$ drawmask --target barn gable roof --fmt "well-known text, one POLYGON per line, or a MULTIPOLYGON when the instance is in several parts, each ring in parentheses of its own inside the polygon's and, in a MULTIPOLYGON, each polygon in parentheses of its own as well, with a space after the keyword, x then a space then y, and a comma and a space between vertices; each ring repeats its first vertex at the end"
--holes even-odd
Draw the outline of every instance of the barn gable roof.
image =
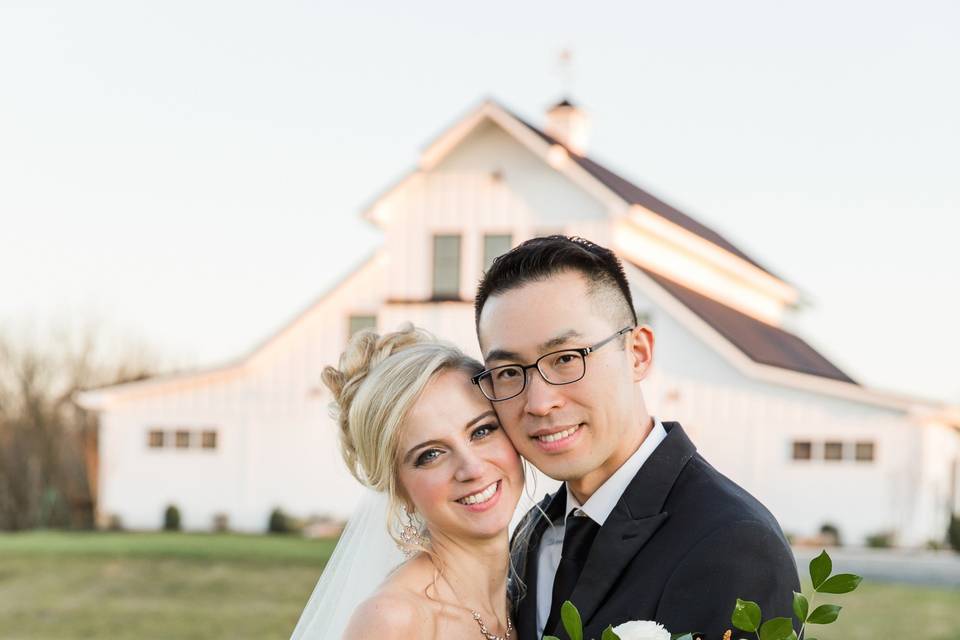
POLYGON ((335 293, 349 284, 350 280, 365 270, 373 268, 379 252, 367 256, 354 268, 328 287, 325 291, 287 321, 278 329, 257 344, 245 354, 225 364, 191 370, 171 372, 140 380, 86 390, 77 393, 75 400, 84 408, 92 410, 101 410, 114 398, 154 393, 159 389, 172 390, 215 383, 245 375, 258 357, 264 354, 335 293))
POLYGON ((564 147, 573 161, 627 203, 641 206, 696 235, 733 254, 769 274, 778 277, 768 269, 746 254, 717 232, 689 216, 591 158, 579 155, 554 137, 515 114, 505 109, 513 117, 548 143, 564 147))
MULTIPOLYGON (((778 375, 777 381, 790 385, 799 383, 799 377, 833 386, 822 389, 818 386, 813 390, 846 395, 855 400, 893 406, 932 405, 929 401, 869 390, 861 386, 802 339, 783 329, 766 323, 684 286, 660 274, 633 264, 669 298, 701 320, 706 330, 721 337, 725 348, 740 357, 778 375)), ((782 281, 719 234, 590 158, 579 155, 548 134, 491 100, 487 100, 454 127, 452 139, 434 142, 432 146, 451 148, 460 142, 472 123, 488 116, 505 127, 524 144, 544 155, 556 145, 565 151, 571 161, 562 170, 573 178, 582 179, 605 198, 641 207, 723 250, 776 279, 782 281)), ((162 383, 201 378, 214 375, 240 373, 253 358, 270 347, 295 323, 296 319, 232 365, 217 369, 159 378, 87 392, 82 405, 93 407, 100 404, 110 395, 133 392, 162 383)), ((435 158, 443 154, 444 148, 427 150, 435 158)), ((363 215, 370 219, 376 200, 363 215)), ((430 170, 421 160, 421 170, 430 170)), ((448 138, 449 131, 440 137, 448 138)))
POLYGON ((670 294, 703 320, 729 342, 756 363, 853 384, 857 384, 854 380, 801 338, 781 328, 768 324, 638 265, 634 265, 670 294))

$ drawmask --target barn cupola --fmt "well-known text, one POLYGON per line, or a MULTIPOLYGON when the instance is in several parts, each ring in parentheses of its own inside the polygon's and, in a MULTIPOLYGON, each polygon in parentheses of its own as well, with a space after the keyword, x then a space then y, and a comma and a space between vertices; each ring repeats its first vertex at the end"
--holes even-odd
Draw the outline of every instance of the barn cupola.
POLYGON ((580 108, 576 106, 569 100, 565 98, 547 111, 547 120, 545 129, 548 134, 556 139, 573 152, 581 156, 585 155, 588 143, 590 124, 589 116, 580 108))

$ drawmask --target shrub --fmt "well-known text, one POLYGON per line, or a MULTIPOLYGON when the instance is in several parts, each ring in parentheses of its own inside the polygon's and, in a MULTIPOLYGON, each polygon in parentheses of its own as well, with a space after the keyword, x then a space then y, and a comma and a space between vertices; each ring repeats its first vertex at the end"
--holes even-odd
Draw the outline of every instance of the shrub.
POLYGON ((218 513, 213 516, 213 528, 215 532, 225 532, 229 531, 229 518, 228 514, 222 513, 218 513))
POLYGON ((174 505, 169 505, 164 512, 164 525, 163 527, 165 531, 181 531, 181 515, 179 509, 174 505))
POLYGON ((268 532, 273 533, 287 533, 291 531, 291 523, 289 518, 283 510, 279 508, 274 508, 270 515, 268 526, 268 532))
POLYGON ((960 514, 953 514, 951 517, 947 533, 947 538, 950 545, 954 551, 960 552, 960 514))
POLYGON ((886 531, 884 532, 880 532, 866 536, 865 541, 867 546, 871 548, 890 548, 894 546, 895 540, 895 532, 886 531))
POLYGON ((124 530, 122 519, 119 514, 110 514, 105 517, 103 524, 103 528, 112 531, 118 532, 124 530))
POLYGON ((823 524, 820 529, 820 534, 825 538, 824 542, 833 546, 842 546, 842 541, 840 532, 837 526, 829 522, 823 524))

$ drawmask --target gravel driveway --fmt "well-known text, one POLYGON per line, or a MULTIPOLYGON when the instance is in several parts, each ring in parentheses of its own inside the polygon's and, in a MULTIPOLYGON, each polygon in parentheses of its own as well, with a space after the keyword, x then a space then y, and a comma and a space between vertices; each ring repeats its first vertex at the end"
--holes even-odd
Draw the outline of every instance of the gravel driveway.
MULTIPOLYGON (((936 551, 848 548, 831 548, 827 550, 833 560, 835 572, 858 574, 867 579, 882 582, 895 582, 931 586, 960 588, 960 554, 948 551, 936 551)), ((807 576, 809 563, 812 558, 819 554, 820 549, 795 548, 794 552, 801 576, 807 576)))

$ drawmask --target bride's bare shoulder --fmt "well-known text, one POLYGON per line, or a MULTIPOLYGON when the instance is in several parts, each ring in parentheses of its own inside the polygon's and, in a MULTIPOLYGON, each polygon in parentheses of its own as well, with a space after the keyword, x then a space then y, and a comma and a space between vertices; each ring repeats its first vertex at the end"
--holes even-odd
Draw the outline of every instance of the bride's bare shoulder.
POLYGON ((387 587, 382 589, 361 604, 353 613, 344 636, 344 640, 364 640, 376 637, 388 637, 417 639, 424 638, 433 638, 433 614, 425 604, 414 594, 401 589, 387 587))

